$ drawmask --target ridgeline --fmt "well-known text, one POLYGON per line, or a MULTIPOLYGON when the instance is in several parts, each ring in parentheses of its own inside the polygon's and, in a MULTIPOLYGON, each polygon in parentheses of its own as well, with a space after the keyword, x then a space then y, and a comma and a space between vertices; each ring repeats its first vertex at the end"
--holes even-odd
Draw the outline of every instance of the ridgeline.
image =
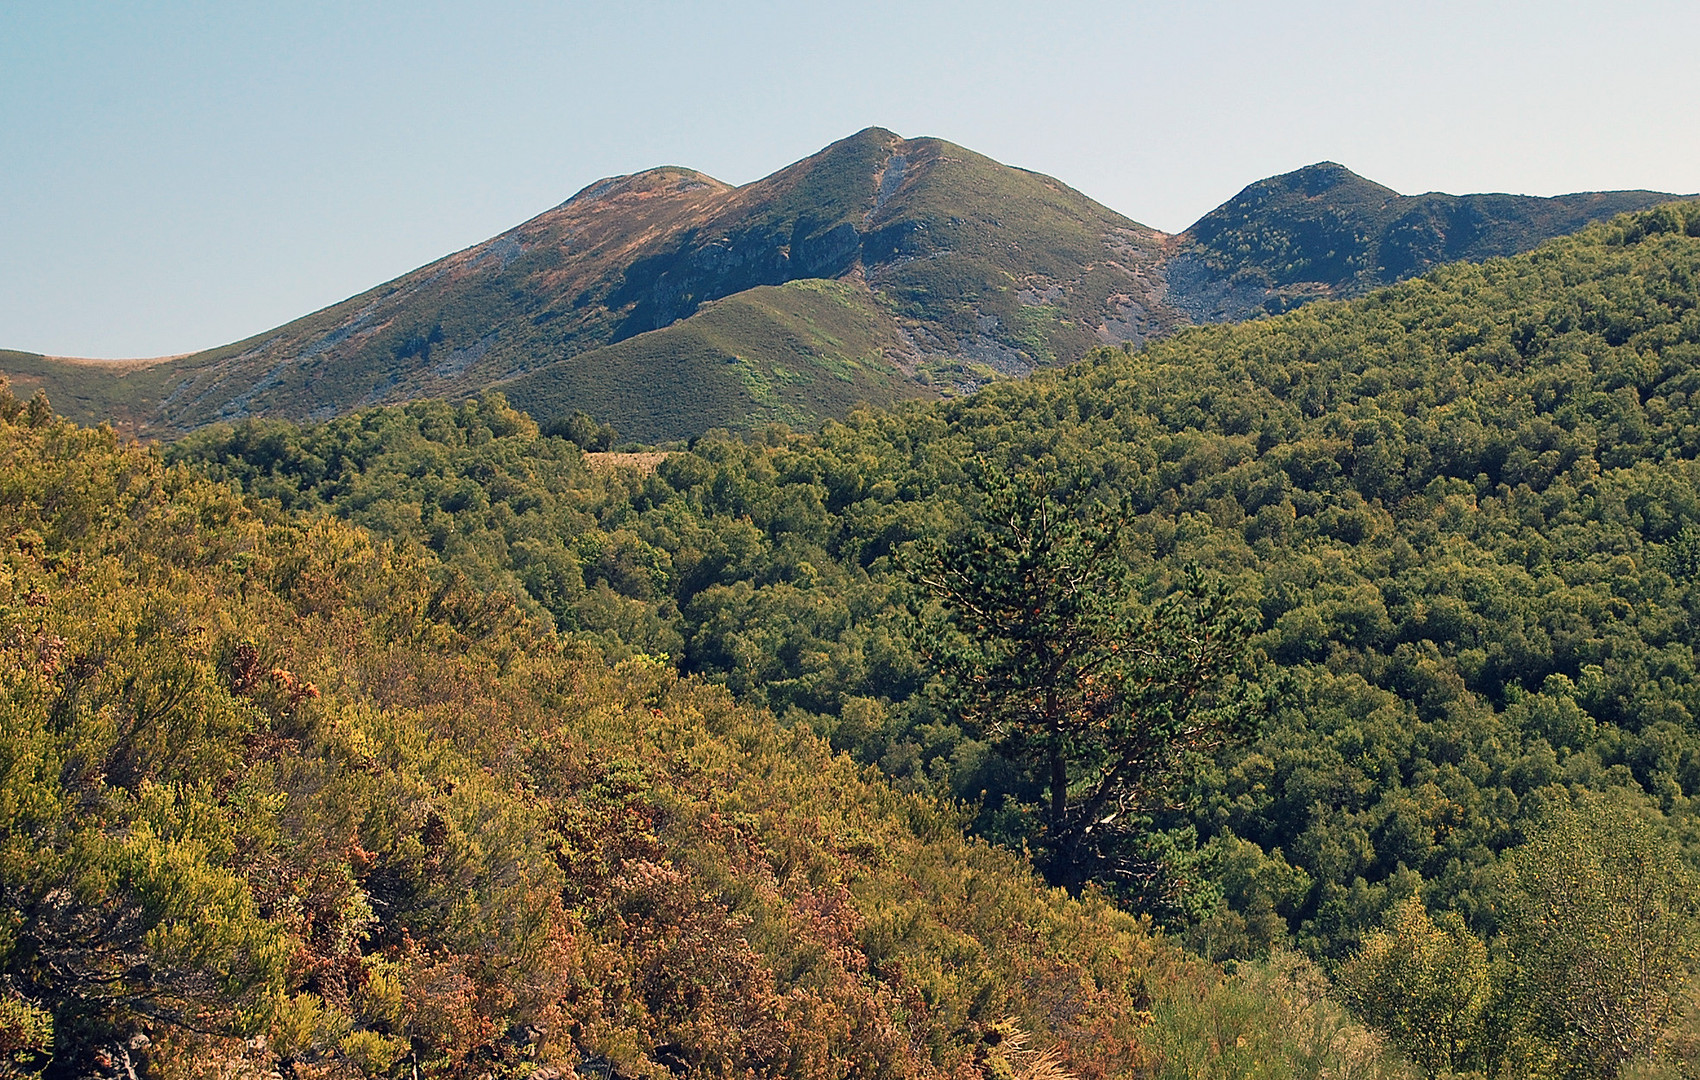
POLYGON ((264 417, 314 423, 376 405, 500 392, 550 431, 581 410, 639 442, 683 441, 715 428, 752 430, 774 422, 809 428, 856 407, 964 394, 989 383, 1073 362, 1103 344, 1144 344, 1192 323, 1245 319, 1319 298, 1353 296, 1449 260, 1509 255, 1617 212, 1642 209, 1675 197, 1642 190, 1539 198, 1499 195, 1402 197, 1328 162, 1254 184, 1177 237, 1119 215, 1050 177, 1005 165, 937 138, 911 139, 871 127, 762 179, 736 188, 690 169, 666 167, 600 181, 514 229, 303 318, 217 349, 147 362, 76 361, 0 352, 0 366, 24 393, 43 386, 68 417, 162 440, 214 423, 264 417))

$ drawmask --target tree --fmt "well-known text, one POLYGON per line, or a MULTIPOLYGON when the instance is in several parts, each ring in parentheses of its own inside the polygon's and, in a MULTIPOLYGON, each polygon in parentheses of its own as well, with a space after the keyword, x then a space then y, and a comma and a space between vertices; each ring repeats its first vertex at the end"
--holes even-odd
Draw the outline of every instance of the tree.
POLYGON ((617 430, 609 424, 600 422, 581 410, 575 410, 567 416, 558 420, 544 428, 543 434, 565 438, 587 452, 603 452, 611 450, 618 437, 617 430))
POLYGON ((1685 981, 1700 956, 1700 878, 1682 860, 1679 848, 1631 808, 1596 799, 1556 814, 1509 860, 1506 908, 1507 938, 1521 971, 1517 989, 1539 1034, 1556 1048, 1567 1074, 1580 1077, 1614 1077, 1622 1063, 1647 1052, 1676 1011, 1685 981))
POLYGON ((982 502, 976 519, 950 543, 927 545, 909 556, 908 573, 934 604, 917 603, 915 631, 923 655, 943 677, 958 717, 972 730, 991 740, 1001 753, 1028 766, 1045 793, 1037 838, 1047 878, 1076 892, 1089 880, 1150 897, 1164 890, 1162 867, 1138 852, 1152 812, 1169 807, 1170 783, 1187 763, 1244 731, 1258 712, 1257 696, 1243 679, 1251 624, 1219 584, 1194 571, 1180 588, 1147 608, 1134 603, 1128 565, 1121 552, 1118 510, 1093 503, 1081 486, 1059 495, 1045 473, 1011 477, 982 462, 974 478, 982 502))
POLYGON ((1360 949, 1338 972, 1337 983, 1345 1003, 1367 1024, 1383 1032, 1430 1078, 1468 1068, 1479 1054, 1483 1017, 1490 995, 1486 946, 1469 931, 1455 911, 1443 913, 1438 925, 1429 916, 1421 900, 1413 895, 1396 905, 1389 914, 1384 928, 1371 934, 1360 949))

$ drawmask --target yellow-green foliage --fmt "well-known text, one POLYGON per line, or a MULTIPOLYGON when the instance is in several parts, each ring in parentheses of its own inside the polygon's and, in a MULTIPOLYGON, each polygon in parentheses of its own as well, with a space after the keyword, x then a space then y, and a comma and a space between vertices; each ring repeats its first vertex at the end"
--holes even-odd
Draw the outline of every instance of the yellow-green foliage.
POLYGON ((1265 960, 1241 965, 1233 975, 1217 979, 1200 979, 1196 970, 1177 982, 1187 988, 1155 1003, 1152 1036, 1158 1051, 1156 1075, 1164 1080, 1190 1080, 1197 1077, 1232 1077, 1247 1080, 1284 1080, 1299 1077, 1353 1077, 1371 1080, 1411 1077, 1398 1056, 1385 1054, 1380 1038, 1360 1028, 1328 994, 1328 981, 1320 970, 1296 953, 1282 951, 1265 960))
POLYGON ((39 1063, 52 1053, 53 1045, 53 1017, 48 1011, 14 993, 0 996, 0 1074, 5 1074, 8 1066, 15 1068, 39 1063))
POLYGON ((1519 1026, 1552 1048, 1569 1076, 1612 1077, 1625 1061, 1653 1053, 1694 988, 1685 987, 1700 957, 1700 877, 1684 861, 1678 844, 1656 826, 1643 809, 1626 800, 1588 799, 1553 816, 1508 862, 1505 923, 1513 970, 1506 993, 1524 1022, 1519 1026))
POLYGON ((161 1078, 286 1066, 299 1075, 515 1075, 588 1061, 623 1075, 973 1076, 1019 1066, 1034 1078, 1139 1076, 1166 1060, 1149 1007, 1216 980, 1108 905, 1041 889, 1012 854, 961 838, 961 821, 922 796, 897 792, 802 728, 787 728, 641 654, 612 667, 528 616, 505 593, 479 594, 433 573, 430 556, 387 549, 347 524, 264 509, 116 437, 14 408, 0 432, 0 919, 10 1052, 43 1051, 50 1012, 56 1068, 125 1057, 161 1078), (988 1050, 993 1025, 1013 1023, 1031 1042, 1029 1056, 988 1050))
POLYGON ((1482 1044, 1483 1016, 1489 997, 1487 951, 1481 941, 1472 935, 1455 912, 1444 912, 1437 926, 1418 898, 1408 897, 1391 910, 1386 928, 1369 935, 1359 952, 1341 967, 1338 975, 1343 996, 1357 1014, 1392 1038, 1429 1076, 1464 1070, 1488 1052, 1482 1044))

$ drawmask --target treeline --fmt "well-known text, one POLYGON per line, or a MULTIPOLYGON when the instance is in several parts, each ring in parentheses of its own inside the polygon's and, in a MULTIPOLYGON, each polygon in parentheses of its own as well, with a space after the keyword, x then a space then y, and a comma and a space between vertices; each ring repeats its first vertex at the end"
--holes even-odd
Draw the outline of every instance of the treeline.
MULTIPOLYGON (((1700 850, 1692 801, 1700 787, 1694 645, 1700 613, 1700 209, 1676 205, 1622 218, 1516 258, 1453 266, 1349 304, 1316 304, 1273 320, 1189 331, 1135 354, 1106 349, 1073 368, 942 404, 859 414, 807 436, 776 428, 746 439, 711 433, 671 452, 657 469, 591 473, 574 444, 545 436, 497 400, 377 410, 307 429, 259 422, 203 432, 168 451, 249 495, 333 514, 441 556, 451 572, 509 593, 610 655, 654 654, 819 733, 901 787, 959 799, 978 833, 1014 846, 1037 837, 1044 780, 959 721, 915 650, 908 614, 918 587, 899 565, 913 545, 967 536, 982 510, 976 463, 1043 480, 1061 497, 1120 509, 1120 559, 1148 605, 1173 591, 1194 565, 1222 579, 1256 620, 1255 652, 1281 679, 1284 698, 1257 733, 1199 766, 1147 830, 1186 886, 1160 915, 1198 950, 1217 959, 1260 957, 1291 944, 1329 966, 1361 958, 1414 919, 1409 897, 1499 958, 1512 957, 1515 852, 1601 797, 1691 866, 1700 850)), ((1531 1070, 1584 1069, 1562 1009, 1529 1038, 1531 1070)))

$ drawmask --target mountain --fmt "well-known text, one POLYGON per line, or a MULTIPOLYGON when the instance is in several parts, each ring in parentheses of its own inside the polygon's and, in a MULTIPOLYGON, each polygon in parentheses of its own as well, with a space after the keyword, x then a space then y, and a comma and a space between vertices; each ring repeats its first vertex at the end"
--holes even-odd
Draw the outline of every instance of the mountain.
POLYGON ((376 404, 475 394, 496 386, 547 426, 583 409, 631 438, 653 442, 777 421, 806 426, 855 406, 950 394, 1079 358, 1096 345, 1152 341, 1190 323, 1239 319, 1324 296, 1349 295, 1450 259, 1513 253, 1599 217, 1668 199, 1651 191, 1536 198, 1497 195, 1404 197, 1327 162, 1255 184, 1176 238, 1123 217, 1049 177, 1008 166, 936 138, 909 139, 872 127, 754 183, 735 188, 696 171, 670 166, 600 181, 521 226, 350 299, 244 341, 184 357, 122 365, 0 353, 0 364, 21 387, 45 386, 68 415, 89 421, 109 417, 135 433, 168 438, 211 423, 263 416, 316 421, 376 404))
MULTIPOLYGON (((671 438, 717 425, 744 426, 773 419, 809 422, 855 404, 933 395, 929 382, 972 384, 1078 356, 1103 340, 1137 340, 1169 330, 1174 320, 1151 314, 1163 234, 1122 217, 1048 177, 1008 167, 949 143, 867 129, 758 182, 735 188, 692 170, 668 167, 602 181, 513 230, 305 318, 229 346, 122 373, 122 417, 146 433, 169 436, 208 423, 261 415, 315 420, 376 403, 468 394, 500 382, 530 408, 587 408, 639 439, 671 438)), ((49 378, 40 360, 35 371, 13 370, 14 376, 49 378)))
POLYGON ((1573 194, 1547 198, 1502 194, 1404 196, 1329 161, 1252 184, 1181 234, 1165 267, 1169 301, 1193 323, 1235 321, 1284 310, 1315 299, 1351 297, 1422 273, 1437 264, 1518 254, 1549 238, 1573 232, 1594 221, 1668 201, 1675 196, 1640 190, 1573 194))

